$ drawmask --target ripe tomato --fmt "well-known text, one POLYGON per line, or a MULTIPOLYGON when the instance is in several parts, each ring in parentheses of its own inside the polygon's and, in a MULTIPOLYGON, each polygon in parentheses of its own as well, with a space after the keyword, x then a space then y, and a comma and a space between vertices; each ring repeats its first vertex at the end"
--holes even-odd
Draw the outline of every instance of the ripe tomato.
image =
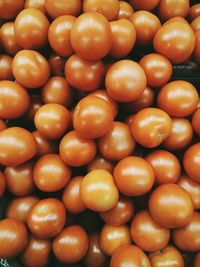
POLYGON ((192 21, 191 25, 191 29, 192 28, 194 32, 196 32, 200 30, 200 16, 198 16, 192 21))
POLYGON ((1 131, 7 128, 6 122, 4 120, 0 119, 0 131, 1 131))
POLYGON ((113 174, 115 183, 119 191, 125 195, 130 196, 138 196, 143 195, 151 190, 152 187, 154 183, 154 174, 153 170, 151 166, 147 161, 142 158, 141 158, 134 156, 130 156, 132 157, 127 157, 123 159, 115 166, 113 174))
POLYGON ((136 37, 137 35, 136 41, 140 46, 144 47, 152 44, 154 36, 155 36, 156 32, 160 29, 161 25, 160 21, 154 14, 144 10, 143 10, 135 12, 130 18, 130 21, 134 24, 136 31, 136 37))
POLYGON ((200 16, 200 4, 196 4, 192 6, 191 5, 188 16, 191 22, 192 21, 197 17, 200 16))
POLYGON ((72 47, 77 54, 79 56, 85 59, 90 60, 98 60, 102 58, 107 55, 111 47, 112 43, 112 34, 110 26, 108 20, 104 16, 99 13, 95 12, 85 13, 78 17, 75 22, 70 33, 70 38, 72 47))
POLYGON ((114 207, 117 203, 119 199, 119 194, 114 182, 113 177, 108 171, 102 169, 98 169, 90 172, 85 176, 81 182, 80 192, 81 198, 86 207, 92 210, 100 212, 106 211, 114 207))
POLYGON ((5 80, 14 80, 14 78, 12 72, 12 57, 9 56, 5 54, 4 55, 0 55, 0 81, 5 80))
POLYGON ((103 169, 111 173, 112 174, 114 167, 114 163, 108 160, 101 156, 96 156, 87 166, 87 170, 88 172, 98 169, 103 169))
POLYGON ((51 71, 52 75, 63 76, 64 78, 64 72, 65 60, 59 56, 53 53, 52 53, 49 58, 48 61, 51 71))
POLYGON ((170 61, 168 59, 161 55, 159 54, 153 53, 145 56, 141 59, 139 63, 143 69, 146 75, 147 79, 147 83, 149 86, 156 87, 161 87, 165 85, 170 79, 172 75, 172 65, 170 61))
POLYGON ((131 131, 133 136, 136 141, 137 142, 143 146, 146 147, 150 148, 159 146, 169 135, 171 130, 171 119, 168 115, 167 113, 160 109, 156 108, 145 108, 138 112, 133 119, 133 121, 131 125, 131 131))
POLYGON ((199 135, 200 135, 200 122, 199 124, 200 120, 200 108, 198 108, 193 114, 192 121, 192 125, 195 132, 199 135))
POLYGON ((25 0, 25 3, 24 8, 34 8, 39 10, 43 13, 46 14, 45 4, 45 0, 25 0))
POLYGON ((155 252, 162 249, 168 244, 170 237, 170 230, 167 230, 169 229, 163 227, 155 221, 153 219, 149 213, 148 210, 144 210, 137 213, 132 220, 130 230, 133 241, 139 248, 145 251, 151 252, 155 252))
POLYGON ((38 109, 44 104, 40 96, 38 95, 31 95, 30 98, 30 103, 29 107, 27 111, 22 118, 25 122, 33 123, 34 119, 34 117, 38 109))
POLYGON ((1 0, 0 3, 0 18, 8 20, 14 19, 19 12, 23 9, 24 5, 24 0, 1 0))
POLYGON ((1 172, 0 173, 0 197, 3 196, 4 192, 6 188, 6 182, 4 174, 1 172))
POLYGON ((135 100, 142 94, 145 89, 146 85, 146 78, 145 74, 143 70, 138 63, 135 62, 131 60, 120 60, 112 65, 107 72, 105 80, 106 88, 107 91, 110 96, 115 100, 121 102, 130 102, 135 100), (123 88, 123 90, 120 89, 123 88))
POLYGON ((119 1, 119 6, 118 19, 128 19, 133 15, 134 11, 131 5, 125 1, 119 1))
POLYGON ((81 0, 59 0, 59 2, 52 0, 45 0, 45 8, 47 12, 52 18, 56 18, 63 15, 68 15, 77 16, 80 14, 81 8, 81 0))
POLYGON ((176 246, 180 249, 186 251, 199 251, 200 249, 200 238, 199 240, 200 232, 200 213, 198 212, 194 212, 191 219, 190 220, 187 224, 180 228, 174 230, 172 236, 173 234, 173 240, 176 246))
POLYGON ((163 226, 167 228, 176 228, 181 227, 186 224, 191 220, 193 212, 193 204, 189 194, 183 189, 178 185, 171 183, 161 185, 154 190, 151 195, 149 201, 149 209, 150 213, 154 220, 161 224, 163 226))
POLYGON ((149 1, 143 0, 129 0, 129 2, 133 7, 134 9, 139 10, 148 10, 148 11, 152 10, 157 6, 160 1, 161 0, 153 0, 149 1))
POLYGON ((194 49, 195 41, 195 37, 190 25, 179 21, 174 21, 169 23, 162 26, 157 32, 154 38, 153 44, 156 51, 161 54, 168 58, 172 63, 176 63, 177 64, 182 63, 188 59, 191 55, 194 49))
POLYGON ((200 251, 196 256, 195 258, 194 267, 198 267, 200 263, 200 251))
POLYGON ((62 232, 54 239, 53 244, 53 251, 57 259, 62 262, 67 263, 72 263, 79 262, 85 255, 87 251, 88 247, 88 238, 87 234, 83 228, 77 225, 75 225, 64 228, 62 232))
POLYGON ((195 45, 193 53, 194 60, 198 63, 200 63, 200 30, 196 32, 195 33, 195 45))

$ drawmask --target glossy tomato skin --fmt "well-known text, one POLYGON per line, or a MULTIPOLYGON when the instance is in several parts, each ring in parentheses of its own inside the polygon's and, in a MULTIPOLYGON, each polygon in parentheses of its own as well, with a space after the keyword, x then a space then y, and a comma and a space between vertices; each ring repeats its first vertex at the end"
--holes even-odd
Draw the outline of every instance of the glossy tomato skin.
POLYGON ((159 267, 163 265, 164 266, 168 265, 170 267, 185 267, 185 266, 184 260, 179 250, 172 246, 168 246, 161 250, 161 251, 150 254, 149 256, 152 266, 153 267, 159 267))
POLYGON ((1 172, 0 173, 0 197, 3 196, 4 192, 6 188, 6 182, 4 174, 1 172))
POLYGON ((14 219, 2 219, 0 222, 0 257, 6 259, 8 259, 16 257, 25 247, 27 243, 28 239, 28 235, 27 230, 25 226, 22 222, 19 221, 14 219))
POLYGON ((113 122, 112 128, 103 136, 98 140, 98 146, 99 150, 103 157, 104 157, 109 160, 114 161, 118 161, 122 159, 131 155, 134 149, 136 144, 131 134, 130 127, 124 123, 115 121, 116 122, 113 122))
POLYGON ((119 1, 117 0, 84 0, 83 3, 83 11, 84 13, 89 12, 98 12, 105 16, 108 20, 109 21, 115 20, 116 19, 119 12, 119 1))
POLYGON ((30 211, 37 202, 39 200, 37 197, 33 196, 28 196, 24 197, 21 197, 13 199, 9 204, 6 209, 6 213, 5 216, 6 218, 15 219, 24 223, 28 222, 27 221, 28 215, 30 211))
POLYGON ((33 169, 34 163, 31 161, 29 161, 15 167, 6 167, 4 171, 4 173, 6 180, 6 185, 9 192, 18 197, 26 196, 32 193, 34 189, 33 173, 33 169))
POLYGON ((169 135, 164 141, 162 144, 164 147, 170 150, 177 150, 182 149, 189 145, 191 143, 193 135, 193 131, 191 123, 188 119, 182 118, 172 118, 172 125, 171 130, 169 135))
POLYGON ((111 258, 110 267, 116 267, 131 266, 135 266, 139 267, 140 266, 151 267, 150 261, 149 260, 145 253, 139 248, 136 246, 129 244, 128 244, 118 248, 113 254, 111 258))
POLYGON ((25 3, 24 8, 34 8, 39 10, 43 13, 46 14, 45 4, 45 0, 25 0, 25 3))
POLYGON ((31 95, 30 98, 30 104, 28 109, 26 113, 24 114, 23 119, 24 120, 32 123, 34 119, 35 114, 40 107, 44 104, 40 96, 38 95, 31 95))
POLYGON ((68 15, 64 15, 66 16, 60 16, 53 21, 50 26, 48 30, 48 39, 51 46, 54 51, 59 55, 63 57, 68 57, 72 55, 73 54, 73 50, 70 41, 70 32, 74 23, 76 19, 76 17, 68 15))
POLYGON ((173 183, 177 182, 180 176, 181 172, 181 166, 177 157, 173 154, 167 151, 163 150, 157 150, 152 152, 145 158, 148 162, 149 162, 153 169, 155 174, 155 180, 157 184, 173 183))
POLYGON ((134 25, 127 19, 121 19, 114 21, 110 22, 111 29, 112 33, 112 45, 110 50, 109 55, 114 58, 121 58, 128 55, 134 47, 136 39, 136 31, 134 25))
POLYGON ((66 187, 65 187, 62 198, 62 201, 68 211, 72 213, 79 213, 85 210, 86 208, 81 198, 80 194, 80 190, 81 182, 83 178, 83 176, 78 176, 73 178, 72 178, 66 187))
POLYGON ((106 75, 105 81, 106 87, 106 89, 109 95, 115 100, 121 102, 130 102, 135 100, 142 94, 145 89, 146 85, 146 78, 145 74, 143 70, 138 63, 135 62, 131 60, 120 60, 112 65, 109 69, 106 75), (123 91, 120 89, 123 88, 123 91))
POLYGON ((130 196, 138 196, 143 195, 151 190, 152 187, 154 183, 154 173, 152 168, 150 164, 145 160, 141 158, 135 156, 131 156, 123 159, 115 166, 113 174, 115 182, 116 185, 119 191, 125 195, 130 196))
POLYGON ((74 114, 73 125, 76 132, 81 136, 88 139, 92 139, 97 138, 102 136, 108 132, 111 127, 113 120, 113 115, 112 110, 108 103, 104 100, 94 96, 88 96, 79 101, 75 108, 74 114), (90 131, 87 130, 90 129, 90 131))
POLYGON ((188 24, 178 21, 174 21, 174 22, 169 23, 162 26, 157 32, 154 38, 153 44, 156 51, 164 56, 166 56, 172 63, 176 63, 177 64, 182 63, 190 57, 193 51, 195 43, 195 37, 193 32, 191 28, 188 24))
POLYGON ((92 171, 96 169, 103 169, 111 173, 112 174, 114 167, 114 163, 108 160, 101 156, 96 156, 87 166, 87 168, 88 172, 92 171))
POLYGON ((200 16, 197 17, 193 20, 191 24, 191 28, 192 28, 194 32, 196 32, 200 30, 200 16))
POLYGON ((134 11, 131 5, 125 1, 119 1, 119 6, 118 19, 128 19, 133 15, 134 11))
POLYGON ((87 91, 93 91, 99 88, 103 79, 104 73, 104 66, 102 61, 101 60, 97 61, 93 61, 84 59, 75 54, 70 57, 67 61, 65 65, 65 75, 66 79, 71 86, 80 90, 87 91))
POLYGON ((192 200, 194 208, 195 209, 197 210, 200 209, 200 184, 196 182, 186 175, 182 175, 179 179, 177 183, 180 186, 188 192, 192 200))
POLYGON ((130 230, 132 239, 135 244, 140 248, 145 251, 151 252, 155 252, 162 249, 168 244, 170 237, 170 230, 166 229, 156 222, 153 219, 149 213, 147 209, 142 211, 138 212, 134 217, 131 223, 131 227, 130 230))
POLYGON ((100 212, 106 211, 114 207, 117 203, 119 199, 119 194, 114 182, 113 177, 108 171, 102 169, 98 169, 90 172, 85 176, 81 182, 80 192, 81 198, 86 207, 92 210, 100 212))
POLYGON ((143 10, 141 10, 136 12, 129 18, 132 23, 134 24, 136 31, 136 36, 137 36, 136 40, 137 44, 141 45, 143 47, 147 46, 152 44, 154 36, 155 36, 156 32, 160 29, 161 25, 160 21, 153 13, 143 10))
POLYGON ((112 36, 111 29, 109 23, 105 17, 99 13, 95 12, 85 13, 78 17, 74 24, 70 33, 70 38, 72 47, 77 54, 79 56, 88 60, 98 60, 102 58, 107 55, 111 47, 112 41, 112 36))
POLYGON ((15 119, 20 117, 26 112, 29 107, 30 103, 30 99, 26 89, 22 86, 12 81, 3 80, 5 81, 0 81, 0 100, 1 104, 0 109, 0 117, 4 119, 15 119))
POLYGON ((156 108, 145 108, 137 113, 133 119, 131 126, 131 131, 134 138, 138 143, 145 147, 151 148, 159 146, 169 135, 171 130, 171 119, 167 113, 160 109, 156 108))
POLYGON ((0 131, 1 131, 7 128, 7 126, 6 122, 2 119, 0 119, 0 131))
POLYGON ((36 51, 32 50, 22 50, 17 53, 13 59, 13 62, 12 66, 13 74, 17 82, 18 82, 25 87, 30 88, 36 88, 42 86, 48 79, 50 74, 50 70, 49 65, 47 61, 41 54, 36 51))
POLYGON ((198 93, 196 89, 191 83, 185 81, 177 80, 179 81, 174 81, 167 84, 163 87, 159 93, 157 100, 158 106, 163 110, 169 114, 169 115, 177 117, 185 117, 190 115, 194 112, 197 107, 198 101, 198 93))
POLYGON ((200 181, 200 159, 199 155, 200 151, 200 143, 197 143, 189 147, 186 151, 184 155, 183 161, 183 165, 186 172, 189 176, 190 177, 195 181, 199 183, 200 181))
POLYGON ((197 108, 193 114, 192 121, 192 125, 195 132, 199 135, 200 135, 200 122, 199 124, 200 120, 200 108, 198 108, 198 110, 197 108))
POLYGON ((180 228, 174 230, 173 233, 173 240, 176 246, 180 249, 184 251, 194 251, 192 252, 199 251, 200 249, 200 242, 199 238, 200 232, 200 213, 196 211, 197 212, 194 212, 192 217, 188 224, 187 224, 180 228))
POLYGON ((49 57, 48 61, 51 71, 52 75, 63 76, 64 78, 64 72, 65 60, 61 57, 56 54, 52 53, 49 57))
POLYGON ((198 63, 200 63, 200 31, 196 31, 198 32, 195 32, 195 45, 193 53, 194 60, 198 63))
POLYGON ((69 125, 70 119, 70 114, 67 108, 59 104, 51 103, 44 105, 38 109, 35 115, 34 120, 35 125, 38 131, 40 132, 48 138, 51 139, 57 139, 61 137, 65 132, 67 129, 69 125))
POLYGON ((196 4, 192 6, 191 5, 188 16, 191 22, 192 21, 197 17, 200 16, 200 4, 196 4))
POLYGON ((100 245, 99 237, 99 233, 97 232, 89 234, 89 244, 88 249, 86 255, 83 260, 86 265, 92 267, 102 267, 106 266, 107 259, 105 254, 103 252, 100 245))
POLYGON ((14 80, 14 78, 12 72, 12 57, 9 56, 5 54, 4 55, 0 55, 0 81, 5 80, 10 80, 10 81, 14 80))
POLYGON ((19 127, 11 127, 9 128, 4 130, 0 132, 0 145, 1 149, 0 156, 0 163, 5 166, 15 166, 23 163, 31 159, 37 152, 37 144, 34 138, 30 132, 23 128, 19 127))
POLYGON ((117 248, 118 248, 124 245, 129 244, 131 243, 131 239, 129 230, 128 226, 113 226, 105 224, 101 230, 100 237, 100 242, 101 248, 105 254, 109 255, 111 256, 117 248))
POLYGON ((95 140, 91 140, 80 137, 76 132, 77 131, 70 131, 61 140, 59 149, 60 151, 60 156, 65 163, 71 166, 78 167, 88 164, 95 157, 96 153, 96 145, 94 141, 95 140))
POLYGON ((51 242, 50 240, 46 240, 38 239, 33 236, 31 236, 25 248, 20 257, 21 261, 25 267, 33 267, 37 266, 38 267, 42 267, 47 266, 48 263, 50 258, 51 248, 51 242))
POLYGON ((63 188, 69 181, 71 177, 71 170, 57 154, 48 154, 39 158, 39 159, 35 164, 33 173, 35 186, 36 185, 41 191, 48 192, 55 192, 63 188))
POLYGON ((167 228, 176 228, 181 227, 186 224, 191 220, 193 212, 193 204, 189 194, 183 189, 178 185, 171 183, 161 185, 154 190, 151 195, 149 201, 149 209, 150 213, 154 220, 161 224, 163 226, 167 228))
POLYGON ((46 198, 48 199, 43 199, 37 202, 33 208, 30 212, 28 216, 28 226, 30 230, 34 235, 35 236, 41 239, 48 239, 55 236, 60 233, 63 228, 66 221, 66 212, 64 206, 62 202, 54 198, 46 198))
POLYGON ((0 18, 5 19, 14 19, 19 12, 23 9, 24 5, 24 0, 5 0, 0 2, 0 10, 1 10, 0 14, 0 18))
POLYGON ((145 56, 141 59, 139 63, 142 67, 145 72, 147 79, 147 83, 149 86, 156 87, 161 87, 165 85, 170 79, 172 75, 172 65, 170 61, 168 59, 161 55, 159 54, 153 53, 145 56))
POLYGON ((63 15, 68 15, 77 16, 80 14, 81 8, 81 0, 72 0, 64 1, 66 0, 61 0, 58 2, 57 2, 53 0, 45 0, 45 8, 47 12, 52 18, 56 18, 63 15))
POLYGON ((160 1, 161 0, 153 0, 149 1, 141 0, 129 0, 129 2, 133 7, 134 9, 139 10, 145 10, 149 11, 152 10, 157 6, 160 1))
POLYGON ((200 263, 200 251, 196 256, 195 258, 194 267, 198 267, 200 263))
POLYGON ((29 8, 22 10, 18 15, 15 20, 14 27, 15 37, 18 44, 25 49, 33 49, 42 47, 47 43, 48 35, 49 22, 45 15, 40 11, 34 8, 29 8))
POLYGON ((76 225, 72 225, 63 229, 63 231, 54 239, 53 244, 53 251, 57 259, 62 262, 67 263, 72 263, 79 262, 85 255, 87 251, 88 247, 88 237, 86 231, 80 226, 76 225))

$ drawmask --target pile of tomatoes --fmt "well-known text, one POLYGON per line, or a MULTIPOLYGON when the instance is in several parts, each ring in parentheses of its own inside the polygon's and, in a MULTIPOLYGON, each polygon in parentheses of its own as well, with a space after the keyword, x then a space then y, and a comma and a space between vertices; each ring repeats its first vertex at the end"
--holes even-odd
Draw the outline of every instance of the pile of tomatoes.
POLYGON ((7 260, 17 258, 21 265, 27 267, 63 266, 112 267, 184 267, 188 261, 190 267, 200 267, 200 101, 198 89, 195 85, 185 80, 172 80, 173 65, 190 64, 198 70, 200 62, 200 4, 187 0, 131 0, 127 1, 107 0, 0 0, 0 186, 0 205, 4 208, 3 217, 0 221, 0 258, 7 260))

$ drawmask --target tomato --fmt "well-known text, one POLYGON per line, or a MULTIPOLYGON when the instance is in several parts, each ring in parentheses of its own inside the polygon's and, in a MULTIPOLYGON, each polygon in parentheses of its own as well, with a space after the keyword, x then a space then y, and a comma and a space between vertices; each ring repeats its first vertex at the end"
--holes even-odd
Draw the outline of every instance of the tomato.
POLYGON ((74 118, 73 123, 75 131, 76 129, 77 134, 85 138, 92 139, 97 138, 102 136, 108 132, 112 125, 113 119, 113 114, 112 109, 109 104, 109 103, 102 99, 98 97, 94 96, 88 96, 79 101, 75 108, 74 114, 74 118), (90 129, 89 131, 87 130, 90 129))
POLYGON ((133 119, 133 121, 131 125, 131 131, 134 138, 138 143, 145 147, 151 148, 159 146, 169 135, 171 130, 171 119, 168 115, 167 113, 160 109, 156 108, 145 108, 138 112, 133 119))
POLYGON ((44 104, 40 96, 38 95, 31 95, 30 98, 30 103, 29 107, 27 111, 22 118, 24 120, 28 122, 31 122, 32 123, 34 119, 34 117, 38 109, 44 104))
POLYGON ((45 0, 25 0, 25 3, 24 8, 34 8, 39 10, 43 13, 46 14, 45 4, 45 0))
POLYGON ((60 16, 53 21, 50 26, 48 32, 48 39, 51 46, 54 51, 59 55, 64 57, 68 57, 72 55, 73 54, 73 50, 70 41, 70 32, 74 23, 76 19, 76 17, 68 15, 64 15, 66 16, 60 16))
POLYGON ((28 234, 25 225, 21 222, 17 220, 13 219, 2 219, 4 220, 0 220, 0 256, 1 258, 8 259, 16 257, 25 247, 28 240, 28 234))
POLYGON ((115 226, 107 225, 105 224, 102 229, 100 235, 100 246, 104 253, 111 256, 114 252, 118 248, 124 245, 129 244, 131 243, 131 239, 129 229, 127 226, 115 226))
POLYGON ((6 81, 0 81, 0 103, 1 101, 0 110, 0 117, 6 119, 13 119, 17 118, 21 116, 26 112, 28 108, 30 103, 30 99, 26 89, 24 88, 20 85, 12 81, 8 81, 4 80, 6 81))
POLYGON ((78 17, 75 22, 70 33, 70 38, 72 47, 78 56, 88 60, 98 60, 102 58, 107 55, 111 47, 112 43, 112 34, 110 26, 108 20, 104 16, 99 13, 95 12, 85 13, 78 17))
POLYGON ((83 59, 77 55, 72 55, 67 61, 65 65, 65 75, 66 79, 70 85, 78 89, 86 91, 92 91, 98 89, 100 86, 103 78, 104 72, 104 66, 102 61, 91 61, 83 59))
POLYGON ((200 120, 200 108, 198 108, 198 110, 197 108, 193 114, 192 121, 192 125, 195 132, 199 135, 200 135, 200 122, 199 124, 200 120))
POLYGON ((128 19, 133 15, 134 11, 131 5, 125 1, 119 1, 119 6, 118 19, 128 19))
POLYGON ((81 8, 81 0, 59 0, 59 2, 52 0, 45 0, 45 9, 46 9, 48 14, 53 18, 55 18, 64 15, 69 15, 76 16, 80 14, 81 8))
POLYGON ((86 255, 83 260, 86 265, 86 266, 95 267, 105 267, 106 265, 106 257, 103 252, 100 246, 99 235, 99 233, 91 233, 89 236, 89 244, 88 249, 86 255))
POLYGON ((53 53, 52 53, 49 58, 48 62, 51 69, 51 71, 52 75, 63 76, 64 76, 64 72, 65 60, 59 56, 53 53))
POLYGON ((142 94, 145 89, 146 85, 146 78, 145 74, 143 70, 138 63, 135 62, 131 60, 120 60, 112 65, 109 69, 106 75, 105 81, 106 87, 106 89, 109 95, 115 100, 121 102, 130 102, 135 100, 142 94), (123 90, 120 89, 123 88, 123 90))
POLYGON ((106 211, 114 207, 117 203, 119 199, 119 194, 114 182, 113 177, 108 171, 102 169, 98 169, 90 172, 85 176, 81 182, 80 192, 81 198, 86 207, 92 210, 100 212, 106 211))
POLYGON ((171 153, 167 151, 163 150, 157 150, 153 152, 152 152, 145 158, 151 165, 154 171, 155 175, 155 180, 157 184, 174 183, 176 183, 180 176, 181 172, 181 166, 177 157, 171 153))
POLYGON ((130 196, 138 196, 143 195, 151 190, 152 187, 154 183, 154 174, 153 170, 151 166, 147 161, 142 158, 141 158, 134 156, 130 156, 132 157, 127 157, 123 159, 115 166, 113 174, 115 183, 119 191, 125 195, 130 196))
POLYGON ((83 11, 84 13, 89 12, 98 12, 105 16, 109 21, 115 20, 116 19, 119 12, 119 1, 117 0, 83 0, 83 11))
POLYGON ((9 128, 1 131, 0 134, 0 148, 1 146, 0 155, 0 164, 4 165, 5 166, 15 166, 23 163, 27 161, 33 157, 37 152, 37 146, 36 142, 34 138, 30 132, 23 128, 17 127, 11 127, 9 128))
POLYGON ((1 131, 7 128, 6 122, 4 120, 0 119, 0 131, 1 131))
POLYGON ((156 51, 169 59, 172 63, 176 63, 177 64, 182 63, 188 59, 191 55, 194 49, 195 41, 195 37, 190 25, 179 21, 175 21, 170 23, 169 23, 162 26, 157 32, 154 38, 153 44, 156 51))
POLYGON ((111 258, 110 267, 114 267, 133 266, 138 267, 142 266, 147 267, 151 267, 150 261, 149 260, 145 253, 139 248, 136 246, 129 244, 128 244, 118 248, 113 254, 111 258))
POLYGON ((200 30, 200 16, 198 16, 192 21, 191 25, 191 29, 192 28, 194 32, 196 32, 200 30))
POLYGON ((4 174, 1 172, 0 173, 0 197, 3 196, 4 192, 6 188, 6 182, 4 174))
POLYGON ((34 174, 34 182, 37 187, 42 191, 47 192, 55 192, 63 188, 69 181, 71 177, 71 170, 57 154, 48 154, 39 158, 34 167, 33 176, 34 174))
POLYGON ((101 156, 97 156, 87 165, 87 169, 89 173, 90 172, 97 169, 103 169, 111 173, 112 174, 114 167, 114 166, 113 162, 110 161, 101 156))
POLYGON ((192 21, 197 17, 200 16, 200 4, 196 4, 192 6, 191 5, 188 16, 191 22, 192 21))
POLYGON ((194 212, 192 217, 188 223, 182 227, 174 230, 173 233, 173 240, 176 246, 180 249, 186 251, 199 251, 200 249, 200 242, 199 238, 200 234, 200 213, 198 212, 194 212))
POLYGON ((195 258, 194 267, 198 267, 200 263, 200 251, 196 256, 195 258))
POLYGON ((155 36, 156 32, 160 29, 161 25, 160 21, 153 13, 143 10, 135 12, 130 18, 130 21, 134 24, 136 31, 136 42, 140 45, 144 47, 152 44, 154 36, 155 36))
POLYGON ((34 120, 35 125, 38 131, 40 132, 46 137, 50 139, 57 139, 61 137, 65 132, 69 125, 70 119, 70 114, 68 110, 63 106, 59 104, 50 103, 44 105, 38 109, 35 115, 34 120))
POLYGON ((48 239, 55 236, 60 233, 64 226, 66 221, 66 213, 65 208, 62 202, 54 198, 48 198, 40 200, 34 205, 28 216, 28 226, 31 232, 37 237, 41 239, 48 239))
POLYGON ((189 147, 186 151, 184 155, 183 161, 183 165, 186 172, 193 180, 199 183, 200 181, 200 143, 197 143, 189 147))
POLYGON ((121 58, 128 55, 134 47, 136 39, 136 31, 134 25, 127 19, 121 19, 114 21, 110 22, 110 23, 112 34, 113 39, 111 48, 109 54, 112 57, 117 58, 121 58))
POLYGON ((178 185, 171 183, 161 185, 154 190, 151 195, 149 201, 149 210, 152 217, 156 221, 163 226, 167 228, 176 228, 181 227, 186 224, 191 220, 193 212, 193 204, 189 194, 183 189, 178 185))
POLYGON ((139 63, 145 72, 147 79, 147 83, 149 86, 156 87, 161 87, 165 85, 170 79, 172 75, 172 65, 170 61, 168 59, 161 55, 159 54, 153 53, 145 56, 141 59, 139 63))
POLYGON ((33 162, 29 161, 29 162, 24 163, 15 167, 6 167, 4 171, 4 173, 6 181, 6 185, 9 192, 16 196, 26 196, 32 193, 34 189, 33 174, 33 166, 34 166, 33 162))
POLYGON ((33 207, 38 201, 38 198, 34 196, 27 196, 25 197, 21 197, 13 199, 8 205, 6 209, 6 213, 5 216, 6 218, 15 219, 24 223, 28 222, 27 221, 28 215, 33 207))
POLYGON ((153 0, 149 1, 143 0, 129 0, 129 2, 133 7, 134 9, 138 10, 142 9, 143 10, 148 10, 148 11, 152 10, 157 6, 160 1, 161 0, 153 0))
POLYGON ((177 17, 173 17, 168 20, 164 23, 162 24, 165 25, 169 24, 173 22, 177 22, 186 23, 188 25, 189 25, 188 21, 182 17, 176 16, 177 17))
POLYGON ((36 88, 42 86, 48 79, 50 74, 50 70, 49 65, 47 61, 41 54, 36 51, 32 50, 22 50, 17 53, 13 59, 13 62, 12 66, 13 74, 17 82, 18 82, 25 87, 32 88, 36 88))
POLYGON ((188 0, 160 0, 158 12, 159 12, 159 17, 160 15, 161 19, 165 21, 173 17, 179 16, 182 17, 186 17, 188 14, 190 7, 190 1, 188 0))
POLYGON ((89 140, 81 137, 74 131, 70 131, 61 140, 59 149, 60 151, 60 156, 65 163, 71 166, 82 166, 88 164, 95 157, 96 153, 96 145, 94 141, 93 140, 89 140))
POLYGON ((15 18, 18 13, 23 9, 24 5, 24 0, 1 0, 0 3, 0 18, 5 19, 10 19, 10 20, 15 18))
POLYGON ((54 142, 54 141, 48 139, 42 134, 38 131, 36 131, 32 132, 32 133, 37 143, 38 150, 37 153, 38 156, 42 156, 48 154, 52 154, 57 152, 57 147, 55 143, 54 142))
POLYGON ((14 31, 14 22, 5 22, 0 29, 0 33, 1 41, 3 47, 6 52, 11 55, 15 55, 17 52, 21 50, 21 48, 19 44, 17 42, 16 37, 16 33, 14 31))
POLYGON ((161 144, 165 147, 170 150, 177 150, 182 149, 189 145, 192 140, 193 135, 193 131, 192 126, 189 120, 184 118, 172 118, 172 125, 171 130, 169 136, 164 140, 165 141, 161 144))
POLYGON ((158 104, 159 107, 170 115, 172 116, 181 117, 185 117, 190 115, 194 112, 197 107, 198 101, 198 93, 196 89, 191 83, 185 81, 177 80, 179 81, 174 81, 167 84, 163 87, 159 93, 157 100, 158 104))
POLYGON ((85 210, 86 208, 80 196, 80 187, 83 176, 78 176, 71 179, 66 187, 65 187, 62 198, 63 203, 68 211, 72 213, 79 213, 85 210))
POLYGON ((191 198, 193 203, 194 209, 200 209, 200 184, 194 181, 189 177, 185 175, 182 175, 179 179, 177 183, 180 186, 188 192, 191 198))
POLYGON ((199 63, 200 63, 200 30, 196 32, 195 33, 195 45, 193 53, 193 56, 196 62, 199 63))
POLYGON ((50 258, 51 248, 51 241, 49 240, 44 240, 38 239, 33 236, 31 236, 25 248, 20 257, 21 261, 25 267, 33 267, 37 266, 38 267, 42 267, 47 266, 48 263, 50 258))
POLYGON ((150 254, 149 256, 152 266, 153 267, 167 266, 172 267, 185 267, 184 259, 183 258, 180 252, 175 247, 171 246, 168 246, 163 249, 157 252, 150 254))
POLYGON ((64 228, 62 232, 54 239, 53 244, 53 251, 57 259, 62 262, 67 263, 74 263, 80 261, 85 255, 87 251, 88 247, 88 238, 87 234, 83 228, 77 225, 75 225, 64 228))
POLYGON ((9 56, 5 54, 4 55, 0 55, 0 81, 5 80, 14 80, 14 78, 12 72, 12 58, 9 56))
POLYGON ((137 213, 132 220, 130 230, 133 241, 138 247, 145 251, 151 252, 155 252, 162 249, 168 244, 170 237, 170 231, 159 224, 153 220, 153 219, 149 213, 148 210, 144 210, 137 213))

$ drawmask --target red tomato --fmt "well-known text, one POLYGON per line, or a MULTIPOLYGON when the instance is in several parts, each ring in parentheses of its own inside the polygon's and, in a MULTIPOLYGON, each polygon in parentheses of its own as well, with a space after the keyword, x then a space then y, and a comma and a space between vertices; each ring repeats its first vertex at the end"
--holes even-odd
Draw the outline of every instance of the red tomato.
POLYGON ((140 10, 148 10, 148 11, 152 10, 157 6, 160 1, 161 0, 153 0, 149 1, 143 0, 129 0, 129 2, 133 7, 134 9, 138 10, 142 9, 140 10))
POLYGON ((43 13, 46 14, 45 4, 45 0, 25 0, 25 3, 24 8, 34 8, 39 10, 43 13))
POLYGON ((6 182, 4 174, 1 172, 0 173, 0 197, 3 196, 4 192, 6 188, 6 182))
POLYGON ((7 128, 6 122, 4 120, 0 119, 0 131, 1 131, 7 128))
POLYGON ((64 72, 65 60, 59 56, 53 53, 52 53, 49 58, 48 60, 49 66, 50 66, 52 75, 63 76, 64 76, 64 72))
POLYGON ((118 19, 128 19, 133 15, 134 11, 131 5, 125 1, 119 1, 119 6, 118 19))
POLYGON ((114 167, 114 163, 108 160, 101 156, 96 156, 87 166, 87 168, 88 172, 98 169, 103 169, 111 173, 112 174, 114 167))
POLYGON ((200 30, 196 32, 195 33, 195 45, 193 53, 193 56, 195 60, 199 65, 200 61, 200 30))
POLYGON ((194 267, 198 267, 200 263, 200 251, 196 256, 195 258, 194 267))
POLYGON ((34 119, 34 117, 38 109, 44 104, 42 100, 40 95, 31 95, 30 98, 30 103, 29 107, 27 111, 22 118, 22 119, 26 121, 26 122, 33 123, 34 119))
POLYGON ((68 15, 77 16, 80 14, 81 8, 81 0, 59 0, 59 2, 58 2, 54 0, 45 0, 45 8, 47 12, 52 18, 56 18, 63 15, 68 15))
POLYGON ((23 9, 24 5, 24 0, 1 0, 0 3, 0 18, 5 19, 14 19, 19 12, 23 9))
POLYGON ((200 108, 198 108, 193 114, 192 121, 192 125, 195 132, 199 135, 200 135, 200 108))
POLYGON ((12 58, 10 56, 3 54, 5 55, 0 55, 0 81, 5 80, 14 80, 14 78, 12 72, 12 58))
POLYGON ((192 21, 197 17, 200 16, 200 4, 196 4, 192 6, 191 5, 188 16, 191 22, 192 21))
POLYGON ((196 32, 200 30, 200 16, 198 16, 192 21, 191 25, 191 29, 192 28, 194 32, 196 32))

